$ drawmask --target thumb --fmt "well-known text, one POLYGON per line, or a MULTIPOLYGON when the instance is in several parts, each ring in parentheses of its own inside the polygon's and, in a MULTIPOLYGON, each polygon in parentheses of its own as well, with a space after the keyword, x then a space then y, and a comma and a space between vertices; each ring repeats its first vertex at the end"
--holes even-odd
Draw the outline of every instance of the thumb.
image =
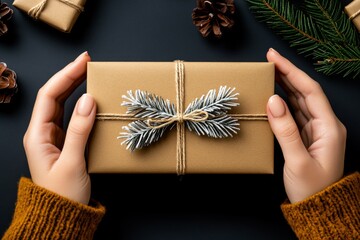
POLYGON ((279 143, 283 153, 286 163, 292 165, 296 164, 303 163, 304 159, 308 159, 309 155, 304 145, 300 136, 299 131, 295 122, 286 104, 281 97, 277 95, 273 95, 269 100, 267 106, 267 110, 268 118, 271 128, 277 139, 279 143))
POLYGON ((64 145, 63 149, 63 153, 67 156, 71 156, 72 159, 83 159, 84 155, 85 147, 95 119, 96 109, 96 105, 93 97, 85 93, 78 101, 73 112, 67 131, 64 145))

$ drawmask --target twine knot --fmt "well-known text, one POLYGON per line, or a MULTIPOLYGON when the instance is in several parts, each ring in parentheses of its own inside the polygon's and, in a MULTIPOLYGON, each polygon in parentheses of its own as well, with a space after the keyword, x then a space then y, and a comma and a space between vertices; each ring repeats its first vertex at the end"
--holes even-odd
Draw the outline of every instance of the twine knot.
MULTIPOLYGON (((40 15, 45 8, 46 4, 47 4, 48 0, 44 0, 42 1, 33 7, 28 11, 28 15, 37 20, 40 16, 40 15)), ((63 3, 71 7, 79 12, 83 12, 84 11, 84 7, 75 3, 70 0, 56 0, 63 3)))
POLYGON ((149 127, 155 129, 159 129, 167 126, 175 122, 182 124, 186 121, 201 122, 206 121, 209 117, 208 113, 204 111, 198 109, 186 114, 180 113, 170 118, 154 119, 148 119, 146 122, 149 127))

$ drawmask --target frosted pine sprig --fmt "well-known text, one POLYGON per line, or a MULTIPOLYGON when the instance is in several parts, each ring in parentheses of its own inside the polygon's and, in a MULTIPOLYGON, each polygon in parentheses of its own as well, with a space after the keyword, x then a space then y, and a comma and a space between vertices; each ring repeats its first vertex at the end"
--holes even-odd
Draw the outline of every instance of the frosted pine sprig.
POLYGON ((215 138, 222 138, 231 137, 235 134, 236 134, 239 129, 240 131, 238 120, 226 115, 225 115, 223 116, 222 116, 206 120, 202 122, 197 122, 187 121, 185 122, 186 126, 190 131, 195 131, 199 136, 204 135, 215 138))
POLYGON ((233 93, 236 89, 225 86, 220 86, 218 93, 216 95, 216 89, 210 90, 206 95, 202 95, 199 99, 197 98, 189 104, 184 113, 187 114, 195 110, 202 110, 208 113, 212 117, 213 117, 225 114, 233 107, 238 106, 237 99, 238 93, 233 93))
POLYGON ((154 142, 158 141, 163 135, 169 127, 171 128, 171 126, 166 126, 167 127, 157 129, 151 128, 146 124, 146 122, 139 120, 132 122, 127 126, 122 127, 127 132, 122 132, 118 138, 125 138, 125 140, 120 144, 126 144, 126 149, 133 151, 136 149, 140 149, 144 147, 148 146, 154 142))
MULTIPOLYGON (((122 127, 126 132, 120 133, 119 138, 126 138, 121 144, 126 144, 128 149, 132 151, 145 147, 159 140, 167 130, 173 128, 176 123, 172 120, 177 118, 177 114, 175 106, 169 100, 165 100, 161 97, 141 90, 136 90, 134 95, 132 91, 127 91, 127 95, 122 95, 125 100, 121 105, 128 108, 127 114, 134 114, 134 116, 141 119, 131 122, 128 126, 122 127), (146 122, 150 119, 169 119, 169 124, 159 128, 155 128, 146 122)), ((231 137, 239 131, 239 122, 230 116, 226 115, 231 108, 240 105, 236 102, 238 93, 234 93, 235 89, 225 86, 221 86, 217 92, 215 89, 210 90, 207 94, 197 98, 189 104, 183 114, 184 116, 189 115, 195 111, 200 111, 207 114, 208 118, 201 121, 189 120, 185 120, 185 125, 189 130, 194 132, 199 135, 204 135, 215 138, 222 138, 231 137)))
POLYGON ((134 95, 131 90, 127 91, 127 95, 123 95, 122 98, 126 100, 120 105, 127 107, 127 114, 135 114, 135 117, 144 118, 168 118, 173 117, 176 113, 175 106, 169 100, 165 100, 161 97, 154 94, 149 93, 145 91, 136 90, 134 95))

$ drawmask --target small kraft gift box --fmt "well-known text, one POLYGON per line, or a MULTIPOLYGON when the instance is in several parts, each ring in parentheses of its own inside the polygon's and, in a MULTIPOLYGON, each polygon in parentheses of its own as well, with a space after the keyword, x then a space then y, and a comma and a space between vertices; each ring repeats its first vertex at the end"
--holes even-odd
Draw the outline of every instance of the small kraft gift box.
POLYGON ((93 173, 175 173, 179 175, 190 174, 273 174, 274 138, 267 119, 266 105, 269 98, 274 92, 274 81, 275 69, 273 63, 203 62, 191 62, 176 61, 172 62, 88 62, 87 92, 93 96, 97 104, 97 117, 89 140, 88 153, 88 172, 93 173))
POLYGON ((78 17, 83 10, 86 0, 16 0, 15 0, 12 5, 27 13, 28 15, 36 20, 40 20, 55 28, 59 30, 67 33, 71 31, 78 17))
POLYGON ((360 32, 360 0, 355 0, 350 3, 350 4, 345 7, 345 11, 349 18, 353 23, 359 32, 360 32))

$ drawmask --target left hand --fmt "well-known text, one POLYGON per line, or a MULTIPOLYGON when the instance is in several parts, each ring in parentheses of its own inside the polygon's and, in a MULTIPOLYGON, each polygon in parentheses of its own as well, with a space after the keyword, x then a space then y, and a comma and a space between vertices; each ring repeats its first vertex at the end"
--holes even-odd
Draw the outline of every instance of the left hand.
POLYGON ((79 100, 76 105, 69 124, 66 134, 62 126, 63 122, 64 104, 66 100, 71 94, 82 82, 85 79, 87 64, 91 57, 85 52, 79 56, 76 60, 68 65, 52 77, 38 92, 30 123, 24 137, 24 146, 33 182, 38 185, 65 197, 71 200, 85 204, 88 204, 90 199, 90 178, 87 172, 84 154, 86 143, 94 122, 96 113, 96 105, 93 99, 90 95, 84 94, 79 100))

